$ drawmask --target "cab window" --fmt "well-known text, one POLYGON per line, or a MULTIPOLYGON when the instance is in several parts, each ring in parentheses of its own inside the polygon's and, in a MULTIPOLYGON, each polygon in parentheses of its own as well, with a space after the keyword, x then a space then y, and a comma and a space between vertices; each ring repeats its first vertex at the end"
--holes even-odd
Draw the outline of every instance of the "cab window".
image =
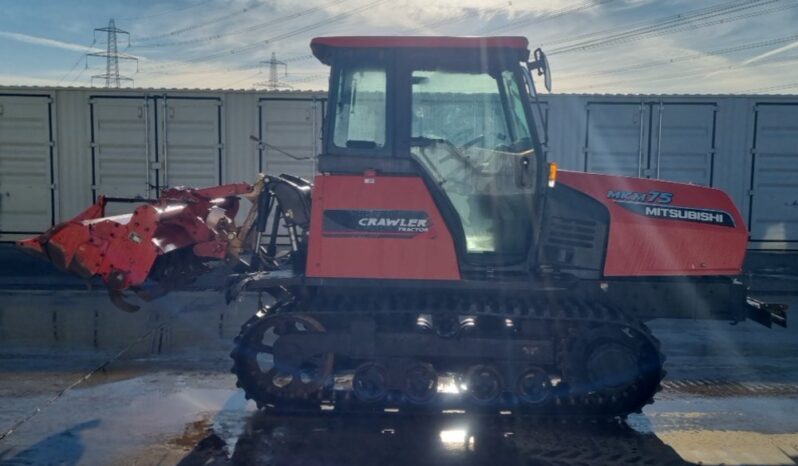
POLYGON ((387 86, 386 69, 371 65, 352 65, 339 70, 335 107, 335 114, 333 134, 333 145, 339 148, 350 149, 380 149, 385 147, 386 141, 387 86))

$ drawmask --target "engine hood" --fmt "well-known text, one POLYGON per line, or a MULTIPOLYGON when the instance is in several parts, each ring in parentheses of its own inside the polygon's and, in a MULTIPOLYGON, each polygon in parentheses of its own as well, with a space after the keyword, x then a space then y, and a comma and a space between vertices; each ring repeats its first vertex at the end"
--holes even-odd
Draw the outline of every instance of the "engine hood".
POLYGON ((606 206, 610 215, 610 222, 604 276, 740 275, 748 240, 747 228, 739 211, 726 193, 718 189, 682 183, 618 176, 566 171, 560 171, 557 182, 584 193, 606 206))

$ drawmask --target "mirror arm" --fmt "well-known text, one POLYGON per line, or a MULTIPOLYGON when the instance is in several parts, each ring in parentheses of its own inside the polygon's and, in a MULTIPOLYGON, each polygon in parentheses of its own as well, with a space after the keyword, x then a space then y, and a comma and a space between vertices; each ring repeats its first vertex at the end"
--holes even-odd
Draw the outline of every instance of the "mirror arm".
POLYGON ((527 65, 530 70, 538 71, 537 72, 540 77, 546 73, 545 63, 540 60, 534 60, 536 61, 528 62, 527 65))

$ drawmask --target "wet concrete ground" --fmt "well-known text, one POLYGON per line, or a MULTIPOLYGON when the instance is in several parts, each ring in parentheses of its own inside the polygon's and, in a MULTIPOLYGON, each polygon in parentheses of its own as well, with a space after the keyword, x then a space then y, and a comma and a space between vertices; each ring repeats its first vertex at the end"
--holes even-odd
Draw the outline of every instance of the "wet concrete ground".
MULTIPOLYGON (((798 462, 798 329, 767 329, 751 323, 734 326, 720 322, 653 321, 652 325, 668 356, 668 379, 655 404, 620 424, 585 424, 519 421, 508 417, 482 418, 463 415, 359 418, 340 416, 282 417, 257 413, 236 388, 229 372, 225 339, 199 350, 177 350, 170 353, 117 361, 49 406, 0 443, 0 465, 58 464, 63 465, 360 465, 622 465, 719 464, 782 465, 798 462)), ((13 345, 0 348, 0 433, 96 365, 113 352, 50 350, 13 345)))

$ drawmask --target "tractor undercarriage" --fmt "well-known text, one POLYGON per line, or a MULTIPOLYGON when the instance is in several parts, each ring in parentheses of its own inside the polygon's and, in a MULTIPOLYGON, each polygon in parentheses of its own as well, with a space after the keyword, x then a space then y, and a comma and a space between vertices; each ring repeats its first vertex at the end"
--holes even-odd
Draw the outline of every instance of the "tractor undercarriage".
POLYGON ((432 292, 370 293, 333 293, 326 289, 310 298, 285 301, 264 309, 244 325, 231 355, 240 387, 260 406, 277 410, 365 412, 397 411, 404 412, 462 410, 497 414, 501 412, 537 416, 621 417, 639 410, 652 401, 664 374, 659 344, 645 326, 608 305, 581 299, 551 296, 468 294, 455 295, 432 292))

